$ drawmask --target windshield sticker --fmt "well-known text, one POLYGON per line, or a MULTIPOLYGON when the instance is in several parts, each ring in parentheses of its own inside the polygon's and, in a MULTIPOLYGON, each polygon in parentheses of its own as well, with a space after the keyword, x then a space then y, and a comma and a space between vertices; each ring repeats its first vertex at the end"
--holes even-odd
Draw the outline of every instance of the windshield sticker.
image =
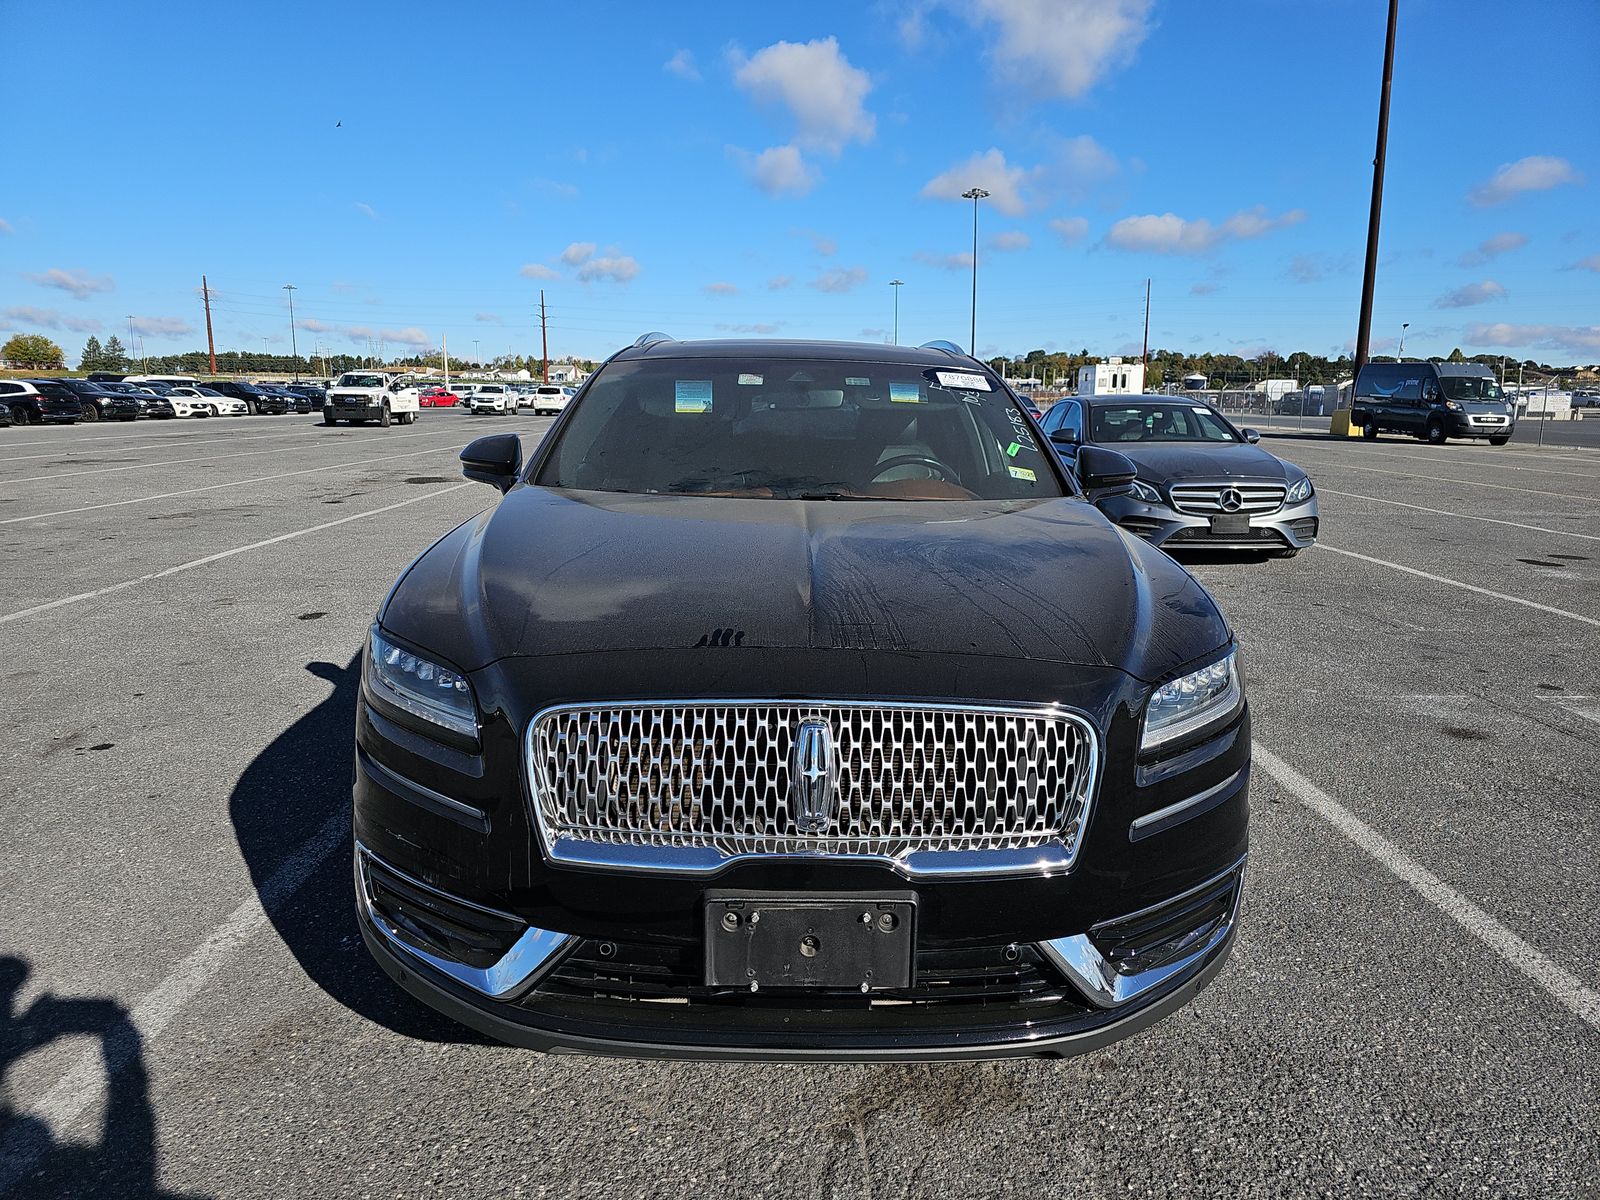
POLYGON ((846 377, 845 382, 846 386, 857 387, 863 387, 870 386, 870 380, 865 377, 846 377))
POLYGON ((1008 466, 1008 472, 1011 477, 1020 480, 1032 483, 1037 481, 1036 473, 1032 470, 1015 466, 1008 466))
POLYGON ((1016 457, 1022 448, 1020 443, 1013 441, 1006 449, 1006 454, 1010 457, 1016 457))
POLYGON ((675 412, 680 413, 708 413, 712 411, 712 380, 676 380, 675 385, 675 412))
POLYGON ((935 376, 939 385, 946 388, 956 390, 983 391, 987 392, 991 390, 988 380, 980 374, 959 372, 936 371, 935 376))
POLYGON ((916 382, 900 381, 891 381, 889 386, 890 398, 891 402, 900 403, 921 403, 920 385, 916 382))
POLYGON ((760 386, 764 383, 764 378, 761 374, 741 373, 738 377, 738 384, 744 386, 760 386))

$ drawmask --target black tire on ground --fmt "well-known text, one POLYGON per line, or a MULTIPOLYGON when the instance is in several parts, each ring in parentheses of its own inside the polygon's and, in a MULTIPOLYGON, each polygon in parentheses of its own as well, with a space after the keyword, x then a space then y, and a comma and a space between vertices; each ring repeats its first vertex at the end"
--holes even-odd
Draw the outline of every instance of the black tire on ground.
POLYGON ((208 406, 208 415, 213 417, 220 416, 220 412, 216 405, 208 406))
POLYGON ((20 405, 12 409, 12 415, 14 424, 18 426, 26 426, 32 423, 31 413, 24 407, 20 405))
POLYGON ((1510 439, 1507 437, 1495 437, 1489 439, 1490 445, 1493 446, 1503 446, 1507 444, 1510 439))
POLYGON ((391 413, 389 408, 386 403, 382 408, 378 420, 379 427, 390 427, 392 423, 391 413))
POLYGON ((258 414, 258 409, 254 400, 246 398, 245 402, 247 414, 253 416, 258 414))
POLYGON ((1425 430, 1425 440, 1431 445, 1443 445, 1446 441, 1446 434, 1442 423, 1435 420, 1428 423, 1425 430))
POLYGON ((1379 432, 1378 427, 1375 422, 1369 421, 1363 428, 1363 437, 1367 440, 1376 440, 1379 432))
POLYGON ((85 403, 80 406, 83 421, 90 422, 98 420, 100 415, 98 410, 92 403, 85 403))

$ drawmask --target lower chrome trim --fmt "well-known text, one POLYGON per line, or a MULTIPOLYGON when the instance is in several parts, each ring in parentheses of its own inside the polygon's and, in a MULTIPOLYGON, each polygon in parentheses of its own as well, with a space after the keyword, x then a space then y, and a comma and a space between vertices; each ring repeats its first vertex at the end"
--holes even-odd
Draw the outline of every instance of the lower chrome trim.
POLYGON ((1039 949, 1097 1008, 1108 1009, 1126 1004, 1195 966, 1227 939, 1238 917, 1243 895, 1243 872, 1247 856, 1233 866, 1199 885, 1149 908, 1118 918, 1119 922, 1131 920, 1176 903, 1215 885, 1231 874, 1238 874, 1239 879, 1227 919, 1222 921, 1202 945, 1180 958, 1146 971, 1123 975, 1097 949, 1087 933, 1038 943, 1039 949))
POLYGON ((1217 784, 1182 800, 1135 819, 1129 827, 1129 841, 1138 841, 1160 832, 1194 816, 1198 816, 1224 799, 1226 794, 1240 784, 1248 768, 1242 768, 1217 784))
POLYGON ((492 1000, 511 1000, 529 990, 558 954, 576 940, 573 935, 529 927, 497 962, 486 968, 475 968, 437 955, 406 940, 402 931, 384 919, 374 904, 366 868, 367 859, 381 864, 383 869, 412 886, 433 893, 455 903, 503 918, 521 919, 452 895, 389 865, 357 841, 354 855, 357 899, 369 924, 390 946, 464 986, 492 1000))

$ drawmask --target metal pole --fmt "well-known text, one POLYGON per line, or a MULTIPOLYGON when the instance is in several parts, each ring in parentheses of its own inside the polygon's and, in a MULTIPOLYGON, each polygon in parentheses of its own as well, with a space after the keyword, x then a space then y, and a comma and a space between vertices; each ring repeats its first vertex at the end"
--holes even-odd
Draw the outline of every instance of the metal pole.
POLYGON ((295 361, 294 375, 298 378, 298 359, 292 293, 296 289, 294 284, 285 284, 284 289, 288 294, 290 322, 291 326, 291 344, 292 356, 295 361))
POLYGON ((890 285, 893 290, 894 303, 893 340, 893 344, 898 345, 898 290, 903 285, 904 281, 897 279, 890 280, 890 285))
POLYGON ((545 384, 549 384, 549 370, 547 324, 544 290, 540 288, 540 308, 542 359, 542 377, 545 384))
POLYGON ((208 343, 209 372, 212 377, 217 374, 213 329, 210 305, 209 291, 206 277, 203 273, 202 280, 202 289, 204 302, 208 343))
POLYGON ((1402 332, 1400 338, 1396 357, 1398 361, 1403 359, 1404 338, 1409 327, 1409 322, 1402 322, 1402 332))
POLYGON ((1545 386, 1539 430, 1538 447, 1542 449, 1546 424, 1548 420, 1550 387, 1553 377, 1548 377, 1545 386))
POLYGON ((963 197, 973 200, 972 276, 971 319, 969 338, 969 354, 975 358, 975 326, 978 254, 978 201, 991 195, 988 191, 978 187, 974 187, 963 193, 963 197))
POLYGON ((1141 364, 1147 367, 1148 357, 1148 342, 1150 307, 1150 300, 1151 280, 1147 277, 1147 283, 1145 303, 1143 347, 1141 357, 1141 364))
POLYGON ((1363 285, 1353 378, 1358 378, 1360 369, 1369 362, 1372 308, 1378 259, 1378 248, 1386 157, 1386 150, 1399 0, 1390 0, 1382 81, 1363 285))

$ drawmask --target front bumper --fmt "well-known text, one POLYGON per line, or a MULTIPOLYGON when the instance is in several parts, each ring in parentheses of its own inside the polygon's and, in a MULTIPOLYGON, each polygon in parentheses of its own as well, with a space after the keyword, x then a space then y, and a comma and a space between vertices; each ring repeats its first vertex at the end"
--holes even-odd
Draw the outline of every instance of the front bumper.
POLYGON ((358 400, 338 398, 325 402, 322 408, 324 415, 337 419, 376 419, 382 416, 383 406, 381 401, 371 400, 358 400))
POLYGON ((1515 421, 1508 416, 1502 419, 1486 418, 1478 415, 1459 413, 1450 413, 1447 424, 1448 436, 1455 438, 1475 438, 1479 439, 1511 436, 1515 428, 1515 421))
POLYGON ((1288 504, 1268 513, 1250 514, 1246 533, 1214 533, 1210 517, 1181 512, 1165 504, 1148 503, 1130 495, 1108 497, 1097 505, 1115 524, 1167 550, 1200 549, 1271 550, 1308 547, 1316 542, 1320 526, 1317 498, 1314 494, 1304 501, 1288 504))

